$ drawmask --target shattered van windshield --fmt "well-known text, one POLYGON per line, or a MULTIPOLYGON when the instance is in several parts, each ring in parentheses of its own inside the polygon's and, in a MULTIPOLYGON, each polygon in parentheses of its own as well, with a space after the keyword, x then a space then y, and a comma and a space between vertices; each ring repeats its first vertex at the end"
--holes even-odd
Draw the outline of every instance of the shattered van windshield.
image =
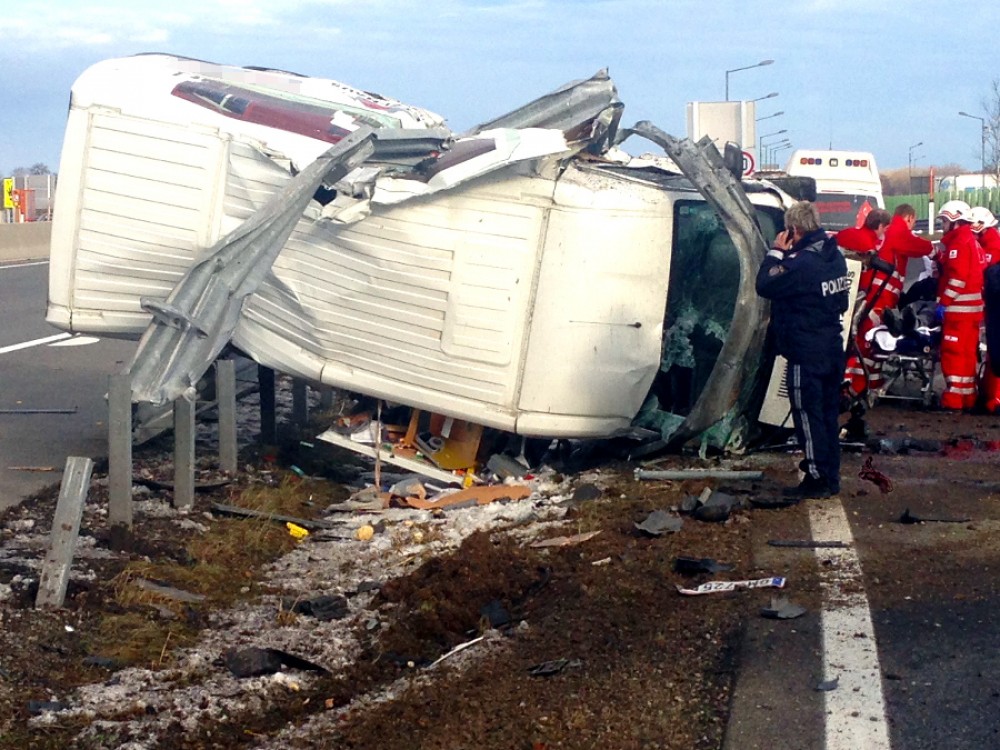
MULTIPOLYGON (((674 209, 674 238, 660 371, 652 388, 661 409, 681 416, 689 413, 705 386, 728 334, 740 284, 740 265, 737 251, 721 220, 710 206, 702 201, 679 201, 674 209)), ((764 209, 757 208, 757 220, 768 244, 774 237, 781 218, 764 209)))

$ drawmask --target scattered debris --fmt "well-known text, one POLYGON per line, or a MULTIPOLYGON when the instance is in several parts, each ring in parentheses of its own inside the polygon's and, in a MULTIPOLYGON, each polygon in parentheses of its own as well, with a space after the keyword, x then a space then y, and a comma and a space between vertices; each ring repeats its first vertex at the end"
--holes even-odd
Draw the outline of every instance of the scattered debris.
POLYGON ((652 512, 640 523, 634 523, 635 528, 642 532, 651 536, 659 536, 665 533, 674 533, 679 531, 683 524, 682 519, 664 510, 657 510, 652 512))
POLYGON ((836 540, 827 541, 809 540, 768 540, 767 544, 774 547, 791 548, 845 548, 849 546, 845 542, 836 540))
POLYGON ((196 603, 204 601, 207 598, 203 595, 189 592, 161 583, 142 578, 136 578, 131 580, 131 584, 141 589, 173 600, 191 603, 196 603))
POLYGON ((39 715, 45 712, 57 712, 67 710, 71 707, 59 701, 28 700, 28 712, 33 715, 39 715))
POLYGON ((227 651, 222 656, 225 665, 236 677, 243 678, 276 673, 285 668, 327 673, 327 669, 308 660, 278 649, 268 648, 249 647, 243 649, 227 651))
POLYGON ((321 595, 308 599, 291 599, 286 597, 283 601, 282 605, 284 609, 325 622, 342 619, 348 615, 350 611, 346 597, 337 595, 321 595))
POLYGON ((8 415, 25 414, 23 415, 46 414, 75 414, 78 410, 77 406, 66 408, 22 408, 0 409, 0 414, 8 415))
POLYGON ((674 570, 679 573, 687 575, 693 575, 701 573, 715 573, 729 571, 733 569, 733 565, 724 563, 720 563, 711 558, 695 558, 682 556, 675 559, 674 564, 674 570))
POLYGON ((528 669, 529 675, 537 677, 544 677, 558 674, 568 668, 578 668, 582 667, 582 661, 578 659, 571 660, 564 658, 548 661, 533 666, 528 669))
POLYGON ((480 608, 480 615, 487 620, 491 628, 498 629, 505 627, 511 624, 511 615, 501 601, 495 599, 480 608))
POLYGON ((525 477, 529 470, 515 458, 501 454, 495 454, 487 461, 486 468, 502 480, 508 478, 520 479, 525 477))
POLYGON ((336 524, 321 520, 315 520, 277 514, 213 502, 210 507, 212 512, 224 515, 252 518, 261 518, 284 524, 289 522, 308 530, 336 528, 336 524))
POLYGON ((902 524, 912 524, 932 522, 947 523, 967 523, 971 521, 971 518, 950 517, 923 517, 912 514, 907 507, 897 521, 902 524))
POLYGON ((749 471, 706 469, 662 470, 635 469, 635 478, 639 480, 671 480, 704 479, 751 480, 760 480, 763 476, 762 471, 749 471))
POLYGON ((734 496, 721 492, 713 490, 705 500, 693 510, 692 515, 697 520, 712 522, 722 522, 728 520, 732 511, 738 502, 734 496))
POLYGON ((577 534, 570 536, 559 536, 533 542, 529 546, 533 548, 554 547, 561 547, 575 545, 586 541, 600 534, 600 530, 577 534))
POLYGON ((776 509, 781 509, 793 506, 799 504, 800 500, 797 498, 773 497, 759 498, 761 497, 754 497, 749 501, 752 506, 759 509, 765 509, 769 510, 776 509))
POLYGON ((15 471, 38 472, 53 472, 58 471, 57 467, 49 466, 9 466, 7 470, 15 471))
POLYGON ((873 452, 892 455, 901 454, 905 455, 913 451, 934 453, 943 451, 943 444, 940 440, 917 439, 909 437, 905 437, 901 439, 881 438, 869 441, 867 445, 873 452))
POLYGON ((455 654, 460 652, 484 640, 484 636, 480 636, 478 637, 458 645, 435 660, 435 661, 428 665, 428 669, 432 668, 441 662, 455 654))
POLYGON ((873 467, 873 457, 869 456, 865 461, 863 466, 858 475, 862 479, 875 483, 883 494, 887 494, 893 490, 893 486, 891 480, 884 474, 873 467))
POLYGON ((714 581, 705 583, 693 589, 687 589, 677 585, 678 592, 685 595, 697 595, 713 593, 730 592, 737 590, 753 589, 770 587, 777 588, 783 588, 786 581, 782 576, 761 579, 734 581, 714 581))
POLYGON ((835 690, 838 686, 839 678, 834 678, 835 679, 820 682, 816 685, 815 690, 820 691, 827 692, 835 690))
POLYGON ((571 497, 571 502, 582 502, 599 499, 603 495, 601 488, 591 483, 584 483, 575 488, 571 497))
POLYGON ((761 608, 761 615, 766 618, 771 619, 794 619, 803 615, 807 612, 806 608, 793 603, 785 597, 772 597, 769 607, 765 607, 761 608))
POLYGON ((484 505, 499 500, 519 500, 529 497, 531 493, 530 488, 522 485, 487 485, 471 487, 424 500, 412 497, 405 498, 404 502, 411 507, 423 510, 429 509, 470 505, 484 505))
POLYGON ((310 531, 290 521, 285 524, 291 536, 298 541, 300 541, 309 535, 310 531))
POLYGON ((354 533, 354 538, 359 541, 368 541, 372 539, 374 535, 374 527, 369 524, 366 524, 359 527, 354 533))

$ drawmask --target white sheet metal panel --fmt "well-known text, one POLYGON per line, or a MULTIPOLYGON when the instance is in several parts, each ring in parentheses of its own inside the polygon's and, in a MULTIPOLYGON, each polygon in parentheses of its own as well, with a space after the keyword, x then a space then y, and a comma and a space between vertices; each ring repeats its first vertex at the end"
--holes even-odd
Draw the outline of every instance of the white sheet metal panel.
POLYGON ((585 169, 570 168, 559 183, 545 238, 545 252, 534 303, 520 400, 517 432, 544 436, 603 435, 627 427, 648 393, 659 366, 669 271, 672 218, 670 197, 658 188, 585 169))
POLYGON ((268 283, 249 301, 235 339, 254 354, 269 358, 279 351, 283 371, 295 360, 300 373, 325 360, 321 381, 448 413, 491 412, 490 423, 511 427, 533 272, 540 258, 542 227, 553 182, 506 174, 489 177, 435 197, 408 202, 406 206, 378 209, 365 221, 339 228, 302 222, 273 267, 277 283, 268 283))
POLYGON ((50 320, 56 322, 63 317, 51 308, 68 308, 71 312, 64 317, 74 332, 139 335, 150 319, 139 306, 140 296, 165 298, 195 257, 198 248, 210 244, 217 232, 215 216, 221 192, 216 186, 229 141, 202 130, 121 115, 96 108, 70 119, 70 127, 85 129, 84 137, 68 138, 63 149, 81 149, 77 153, 64 153, 63 161, 78 159, 84 165, 60 186, 59 207, 54 217, 52 261, 61 268, 50 280, 50 320))

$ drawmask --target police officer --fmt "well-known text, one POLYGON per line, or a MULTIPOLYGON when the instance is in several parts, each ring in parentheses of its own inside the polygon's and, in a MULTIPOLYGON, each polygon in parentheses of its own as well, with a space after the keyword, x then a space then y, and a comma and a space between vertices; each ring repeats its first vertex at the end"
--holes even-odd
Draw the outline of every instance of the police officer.
POLYGON ((820 227, 818 211, 812 203, 802 200, 790 207, 785 215, 786 230, 779 234, 758 272, 755 286, 759 295, 772 301, 771 330, 776 350, 788 360, 786 382, 796 434, 806 458, 800 464, 806 475, 797 487, 785 489, 785 495, 798 499, 828 497, 840 491, 839 401, 845 358, 842 334, 842 316, 848 308, 850 284, 845 260, 835 241, 820 227))

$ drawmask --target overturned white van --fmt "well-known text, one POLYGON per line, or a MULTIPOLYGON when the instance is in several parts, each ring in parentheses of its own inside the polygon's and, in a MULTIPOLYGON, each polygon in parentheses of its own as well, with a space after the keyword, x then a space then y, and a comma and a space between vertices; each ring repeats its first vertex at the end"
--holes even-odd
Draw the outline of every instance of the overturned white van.
POLYGON ((770 365, 761 359, 768 307, 752 292, 753 274, 790 198, 774 186, 760 181, 740 187, 711 144, 677 141, 648 123, 620 130, 621 104, 605 72, 552 93, 463 135, 452 134, 435 114, 328 80, 269 70, 238 68, 165 55, 143 55, 101 62, 84 72, 73 87, 60 171, 52 238, 48 320, 66 331, 142 339, 132 368, 133 400, 163 403, 186 394, 227 345, 283 373, 527 436, 602 438, 628 431, 640 410, 672 414, 659 422, 666 439, 680 442, 722 423, 721 443, 740 442, 759 410, 770 365), (665 148, 671 158, 630 158, 615 145, 635 133, 665 148))

